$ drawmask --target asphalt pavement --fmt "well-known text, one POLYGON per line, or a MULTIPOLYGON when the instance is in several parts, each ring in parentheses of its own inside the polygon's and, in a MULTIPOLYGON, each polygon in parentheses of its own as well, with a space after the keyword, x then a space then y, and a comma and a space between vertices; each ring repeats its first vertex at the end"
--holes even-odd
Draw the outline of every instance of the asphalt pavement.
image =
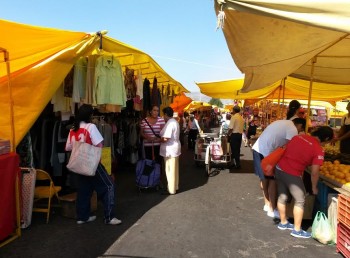
MULTIPOLYGON (((96 221, 78 226, 75 221, 61 216, 59 208, 55 209, 48 225, 46 224, 44 215, 35 213, 30 227, 22 230, 22 236, 0 249, 0 257, 85 257, 171 258, 184 257, 209 258, 224 257, 228 258, 237 257, 343 257, 335 251, 337 247, 324 245, 313 239, 298 239, 289 235, 290 231, 282 231, 276 228, 278 221, 269 218, 263 210, 263 201, 258 178, 253 174, 252 154, 250 148, 242 146, 242 169, 238 170, 223 168, 217 169, 210 178, 206 176, 204 166, 196 166, 192 152, 183 147, 180 162, 180 189, 176 195, 161 195, 160 191, 150 190, 139 192, 135 185, 135 167, 125 165, 119 168, 116 180, 117 191, 116 214, 124 222, 117 226, 104 225, 102 207, 99 202, 96 221)), ((312 221, 304 220, 303 228, 310 231, 312 221)))

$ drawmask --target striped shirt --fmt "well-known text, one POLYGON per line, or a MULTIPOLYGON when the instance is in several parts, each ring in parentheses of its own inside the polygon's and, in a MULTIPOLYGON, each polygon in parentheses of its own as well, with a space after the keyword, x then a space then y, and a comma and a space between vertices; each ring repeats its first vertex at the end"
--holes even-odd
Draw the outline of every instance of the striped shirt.
MULTIPOLYGON (((158 117, 156 123, 154 124, 152 124, 147 120, 150 125, 149 127, 147 123, 147 122, 144 120, 148 118, 142 119, 140 126, 143 131, 144 135, 147 136, 155 137, 154 133, 159 135, 160 132, 163 127, 164 127, 165 123, 164 119, 160 117, 158 117), (154 134, 152 131, 153 128, 154 134), (150 127, 151 125, 152 129, 150 127)), ((143 142, 144 144, 144 146, 152 146, 152 143, 151 141, 147 141, 145 138, 143 142)), ((155 142, 153 145, 156 146, 158 145, 159 147, 160 143, 159 142, 155 142)))

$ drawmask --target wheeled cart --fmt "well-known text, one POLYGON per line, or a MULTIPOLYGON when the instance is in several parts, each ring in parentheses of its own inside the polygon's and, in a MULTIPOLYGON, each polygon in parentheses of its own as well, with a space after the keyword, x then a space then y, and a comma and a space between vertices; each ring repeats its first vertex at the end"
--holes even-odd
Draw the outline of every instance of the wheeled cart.
POLYGON ((219 138, 213 138, 207 146, 206 148, 205 159, 205 169, 206 173, 205 174, 206 176, 210 176, 213 172, 213 168, 230 168, 231 164, 232 164, 231 151, 230 144, 227 136, 222 136, 219 138))
POLYGON ((216 133, 208 133, 206 134, 200 134, 197 139, 195 145, 194 160, 196 165, 198 166, 203 165, 204 167, 205 163, 206 150, 212 140, 216 137, 218 137, 218 134, 216 133))

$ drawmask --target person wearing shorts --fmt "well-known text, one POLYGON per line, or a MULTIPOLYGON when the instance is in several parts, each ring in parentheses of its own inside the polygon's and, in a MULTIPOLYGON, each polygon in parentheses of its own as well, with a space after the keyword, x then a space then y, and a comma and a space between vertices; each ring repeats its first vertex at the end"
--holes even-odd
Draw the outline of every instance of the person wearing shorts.
POLYGON ((252 147, 253 151, 253 158, 255 173, 260 179, 260 186, 262 190, 265 204, 263 210, 266 211, 268 216, 274 218, 279 218, 279 214, 277 208, 277 189, 276 182, 274 177, 265 177, 260 164, 262 159, 268 155, 272 152, 277 148, 283 146, 289 142, 292 138, 300 132, 304 130, 306 121, 307 120, 300 118, 292 120, 279 120, 272 123, 268 126, 266 128, 260 136, 252 147))

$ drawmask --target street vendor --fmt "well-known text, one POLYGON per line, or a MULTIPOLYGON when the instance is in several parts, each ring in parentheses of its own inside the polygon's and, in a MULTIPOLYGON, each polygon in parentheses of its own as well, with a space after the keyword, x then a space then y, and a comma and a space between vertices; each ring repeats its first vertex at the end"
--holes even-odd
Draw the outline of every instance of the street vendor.
POLYGON ((348 113, 342 117, 341 123, 341 127, 337 136, 334 140, 333 138, 333 143, 339 140, 340 142, 340 151, 341 153, 350 154, 350 102, 349 102, 346 109, 347 109, 348 113))

